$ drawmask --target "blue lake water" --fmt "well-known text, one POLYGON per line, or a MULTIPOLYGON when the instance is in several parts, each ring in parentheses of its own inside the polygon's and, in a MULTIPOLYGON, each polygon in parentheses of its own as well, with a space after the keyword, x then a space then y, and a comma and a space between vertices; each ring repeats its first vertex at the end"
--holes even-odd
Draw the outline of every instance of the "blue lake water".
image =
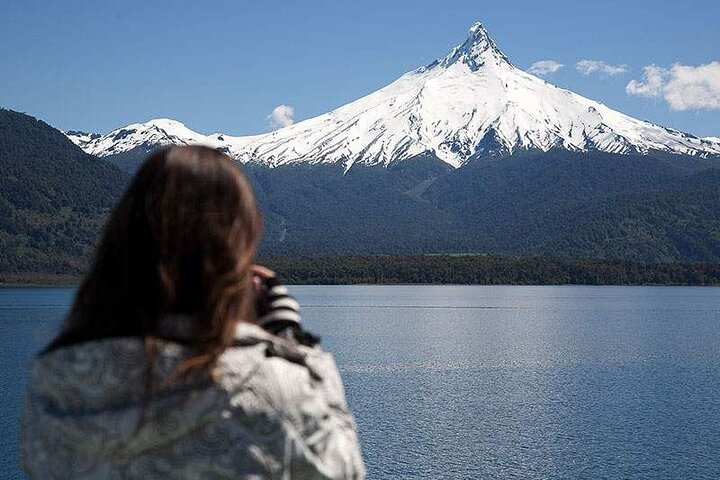
MULTIPOLYGON (((310 287, 296 286, 290 289, 302 300, 305 326, 322 335, 325 347, 334 352, 346 384, 347 396, 358 422, 370 479, 410 478, 635 479, 720 479, 720 288, 684 287, 329 286, 310 287)), ((2 399, 0 451, 0 478, 23 478, 18 465, 17 424, 29 359, 48 341, 68 307, 74 290, 68 288, 0 288, 0 322, 2 399)))

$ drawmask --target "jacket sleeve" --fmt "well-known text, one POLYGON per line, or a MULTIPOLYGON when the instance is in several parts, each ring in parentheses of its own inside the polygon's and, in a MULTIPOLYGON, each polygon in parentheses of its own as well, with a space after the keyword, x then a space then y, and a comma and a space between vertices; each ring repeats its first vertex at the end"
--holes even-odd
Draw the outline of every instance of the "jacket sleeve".
POLYGON ((284 469, 292 479, 365 479, 365 470, 361 454, 355 420, 346 403, 343 386, 332 355, 315 347, 310 354, 305 357, 304 368, 292 369, 293 374, 285 379, 286 407, 290 420, 286 437, 284 469))

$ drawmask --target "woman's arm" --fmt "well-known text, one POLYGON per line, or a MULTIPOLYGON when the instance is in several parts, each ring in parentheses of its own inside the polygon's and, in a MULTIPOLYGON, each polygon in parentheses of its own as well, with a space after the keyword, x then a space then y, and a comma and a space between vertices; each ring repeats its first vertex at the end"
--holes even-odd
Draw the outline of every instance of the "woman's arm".
POLYGON ((303 422, 299 429, 300 435, 294 439, 291 449, 289 470, 293 479, 298 478, 365 479, 365 473, 355 420, 346 403, 344 391, 338 370, 331 355, 325 352, 319 352, 307 359, 308 366, 322 379, 312 390, 312 394, 301 403, 303 422))
POLYGON ((279 358, 270 361, 269 377, 276 377, 266 385, 275 384, 277 388, 268 388, 275 403, 285 419, 286 438, 283 463, 285 471, 294 479, 365 479, 365 470, 360 449, 355 420, 347 405, 342 381, 333 357, 316 345, 320 339, 300 328, 299 304, 279 281, 275 273, 265 267, 253 266, 253 272, 260 280, 259 284, 260 300, 258 307, 258 325, 284 340, 290 340, 290 346, 274 352, 279 358), (285 355, 292 358, 290 364, 281 358, 285 355))

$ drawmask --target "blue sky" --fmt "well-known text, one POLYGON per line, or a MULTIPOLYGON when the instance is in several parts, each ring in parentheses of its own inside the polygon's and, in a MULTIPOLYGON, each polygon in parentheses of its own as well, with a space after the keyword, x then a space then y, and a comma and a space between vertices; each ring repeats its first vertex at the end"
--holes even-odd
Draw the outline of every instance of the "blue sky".
POLYGON ((546 79, 634 116, 703 136, 720 136, 720 106, 713 110, 699 108, 697 100, 671 98, 671 89, 658 90, 643 79, 643 67, 655 65, 681 97, 688 89, 682 81, 715 74, 715 62, 720 61, 720 2, 714 0, 680 2, 636 1, 442 1, 285 1, 171 2, 126 0, 122 2, 4 0, 0 8, 0 106, 30 113, 59 128, 104 132, 123 125, 159 117, 174 118, 203 133, 253 134, 270 130, 267 117, 278 104, 293 106, 295 121, 315 116, 373 91, 408 71, 444 55, 454 45, 463 42, 468 26, 480 20, 514 64, 526 70, 537 60, 552 60, 565 65, 546 79), (574 65, 583 59, 624 66, 624 73, 582 75, 574 65), (670 67, 676 63, 694 67, 711 64, 707 69, 685 71, 678 84, 670 67), (627 94, 626 87, 631 80, 639 81, 645 96, 627 94))

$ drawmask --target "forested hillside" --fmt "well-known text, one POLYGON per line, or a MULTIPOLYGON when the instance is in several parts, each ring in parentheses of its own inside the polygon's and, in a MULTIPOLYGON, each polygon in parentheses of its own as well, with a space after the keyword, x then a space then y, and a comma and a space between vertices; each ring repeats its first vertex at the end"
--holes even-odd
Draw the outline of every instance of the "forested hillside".
POLYGON ((127 174, 107 162, 84 153, 60 132, 43 122, 22 113, 0 109, 0 272, 7 274, 50 274, 73 275, 84 271, 109 208, 115 203, 127 181, 127 174))
POLYGON ((507 255, 534 255, 573 258, 626 259, 648 262, 720 262, 720 160, 671 155, 618 155, 595 152, 573 153, 561 150, 478 161, 454 171, 433 157, 416 158, 388 168, 356 166, 345 173, 338 167, 324 166, 247 167, 266 213, 267 234, 262 252, 286 254, 348 254, 483 253, 507 255))
MULTIPOLYGON (((265 220, 265 234, 259 250, 263 257, 284 258, 389 255, 463 254, 534 258, 617 260, 669 264, 720 263, 720 159, 666 154, 629 155, 555 150, 476 160, 456 170, 429 153, 387 166, 356 165, 346 171, 339 165, 304 164, 270 167, 251 162, 242 165, 255 187, 265 220)), ((118 199, 131 174, 113 165, 113 156, 103 160, 84 153, 59 131, 29 116, 0 109, 0 273, 3 278, 74 278, 85 271, 107 213, 118 199)), ((484 281, 481 273, 452 277, 438 276, 438 265, 424 261, 429 273, 418 281, 484 281)), ((530 282, 564 278, 548 273, 554 263, 542 266, 539 277, 493 274, 489 279, 521 278, 530 282)), ((360 277, 342 270, 356 260, 332 261, 343 266, 332 278, 353 281, 360 277)), ((408 282, 407 272, 382 278, 408 282)), ((682 274, 668 276, 668 281, 684 282, 682 274)), ((599 269, 610 277, 623 279, 606 269, 599 269)), ((317 278, 307 271, 297 279, 317 278)))

